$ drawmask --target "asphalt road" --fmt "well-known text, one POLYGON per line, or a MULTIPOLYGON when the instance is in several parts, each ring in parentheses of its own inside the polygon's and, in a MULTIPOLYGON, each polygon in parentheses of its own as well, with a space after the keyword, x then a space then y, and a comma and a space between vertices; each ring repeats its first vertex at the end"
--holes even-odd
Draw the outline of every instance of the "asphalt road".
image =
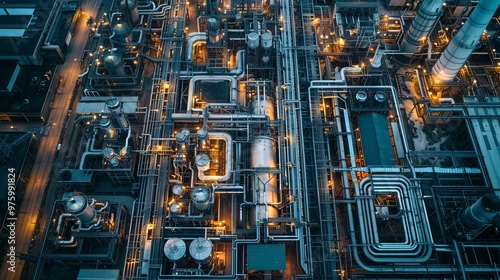
MULTIPOLYGON (((61 136, 65 119, 69 116, 68 111, 77 80, 77 76, 81 73, 80 66, 80 59, 84 50, 86 43, 89 38, 89 30, 86 24, 86 20, 90 15, 95 19, 102 0, 83 0, 81 4, 82 13, 75 29, 72 40, 66 54, 65 64, 59 65, 54 76, 60 75, 64 80, 58 92, 54 97, 51 112, 49 117, 49 121, 52 125, 46 129, 46 136, 41 137, 39 150, 25 191, 23 201, 18 212, 16 224, 16 254, 28 254, 30 244, 35 228, 45 190, 48 186, 49 178, 55 162, 57 147, 61 140, 61 136)), ((26 275, 21 276, 26 261, 17 258, 16 261, 15 273, 8 271, 9 264, 3 262, 0 272, 1 279, 7 280, 22 279, 32 279, 26 275)), ((42 243, 42 238, 41 234, 45 232, 45 223, 42 223, 38 239, 38 243, 42 243)), ((31 253, 36 255, 36 251, 40 251, 41 247, 39 244, 31 253)), ((49 213, 44 213, 44 222, 48 217, 49 213)), ((57 183, 51 181, 51 187, 55 187, 57 183)), ((72 127, 72 122, 68 124, 72 127)))

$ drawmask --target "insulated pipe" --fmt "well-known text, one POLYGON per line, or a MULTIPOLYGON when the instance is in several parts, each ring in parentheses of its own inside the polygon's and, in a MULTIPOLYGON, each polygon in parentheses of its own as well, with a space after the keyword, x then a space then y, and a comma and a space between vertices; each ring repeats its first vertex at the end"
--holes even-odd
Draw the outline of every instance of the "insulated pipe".
POLYGON ((192 54, 193 46, 196 42, 200 42, 201 41, 206 42, 207 35, 206 32, 192 32, 187 36, 186 51, 186 60, 189 62, 193 61, 192 60, 192 54))
MULTIPOLYGON (((228 80, 231 82, 230 91, 230 103, 225 104, 233 104, 236 102, 238 93, 237 82, 236 78, 229 76, 213 76, 199 75, 193 77, 190 79, 188 95, 187 108, 188 111, 203 111, 203 109, 199 108, 192 109, 193 103, 193 99, 195 87, 195 83, 198 81, 215 81, 228 80)), ((208 106, 209 104, 205 105, 208 106)))
POLYGON ((81 170, 85 169, 82 167, 84 167, 84 163, 87 156, 91 155, 96 156, 101 156, 101 152, 84 152, 82 155, 81 162, 80 160, 80 165, 79 169, 81 170))
POLYGON ((377 47, 376 51, 373 58, 371 62, 371 66, 374 68, 379 68, 382 64, 382 60, 385 50, 386 49, 379 44, 377 47))
POLYGON ((440 17, 442 8, 445 0, 425 0, 418 9, 417 15, 416 15, 401 44, 401 51, 406 57, 411 57, 413 53, 420 52, 422 45, 423 40, 427 38, 438 18, 440 17))
POLYGON ((500 0, 481 0, 472 13, 469 18, 452 39, 447 47, 432 70, 432 74, 436 82, 451 82, 465 63, 474 49, 475 49, 484 31, 500 4, 500 0))
POLYGON ((226 160, 225 171, 224 175, 205 175, 203 171, 198 170, 198 178, 203 181, 226 181, 230 179, 232 174, 232 165, 233 161, 232 156, 233 153, 232 148, 232 139, 230 135, 226 133, 218 132, 210 132, 207 139, 211 139, 226 140, 226 160))

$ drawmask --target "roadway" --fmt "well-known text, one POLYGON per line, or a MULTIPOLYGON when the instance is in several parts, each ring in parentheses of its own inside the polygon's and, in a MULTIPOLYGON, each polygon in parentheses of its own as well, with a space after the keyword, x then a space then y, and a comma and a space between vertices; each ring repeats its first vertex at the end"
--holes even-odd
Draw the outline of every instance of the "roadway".
MULTIPOLYGON (((66 59, 64 64, 58 66, 53 77, 61 76, 64 81, 59 89, 59 93, 54 96, 48 123, 53 124, 45 130, 46 136, 41 137, 38 153, 25 190, 24 197, 17 215, 16 230, 16 250, 17 256, 21 254, 28 254, 31 240, 33 236, 38 217, 41 216, 40 225, 40 234, 44 233, 49 213, 40 211, 46 187, 53 191, 47 197, 53 196, 57 185, 55 180, 49 183, 49 179, 52 174, 57 154, 57 147, 61 140, 65 121, 70 115, 68 111, 74 93, 77 77, 80 73, 80 60, 89 36, 89 30, 85 23, 88 16, 96 17, 102 0, 83 0, 80 7, 82 12, 75 29, 72 40, 66 52, 66 59)), ((1 278, 5 280, 34 279, 26 271, 23 275, 23 269, 29 263, 17 257, 16 261, 15 273, 7 270, 9 266, 6 262, 3 263, 0 272, 1 278)), ((39 257, 43 237, 38 237, 39 242, 30 253, 39 257)), ((52 199, 47 199, 48 203, 52 203, 52 199)))

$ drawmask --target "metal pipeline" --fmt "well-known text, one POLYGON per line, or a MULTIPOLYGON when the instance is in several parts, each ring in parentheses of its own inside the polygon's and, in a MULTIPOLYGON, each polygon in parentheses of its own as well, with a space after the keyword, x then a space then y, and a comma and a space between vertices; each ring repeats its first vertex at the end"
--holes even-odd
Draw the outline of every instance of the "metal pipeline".
POLYGON ((238 91, 238 86, 236 78, 229 76, 217 76, 197 75, 190 79, 188 95, 187 108, 188 111, 196 111, 200 112, 204 110, 200 108, 192 108, 193 104, 195 85, 196 81, 214 81, 229 80, 231 84, 230 89, 230 98, 229 103, 221 103, 226 105, 228 104, 232 104, 236 103, 237 99, 238 91))
POLYGON ((198 178, 203 181, 226 181, 230 179, 232 174, 232 168, 233 160, 232 153, 233 155, 232 144, 232 139, 230 135, 226 133, 220 132, 210 132, 208 135, 208 139, 225 140, 226 142, 226 151, 225 149, 226 156, 226 160, 225 171, 224 175, 205 175, 203 171, 198 171, 198 178))
MULTIPOLYGON (((138 10, 139 15, 161 15, 165 13, 165 11, 170 10, 171 8, 171 6, 166 4, 162 4, 157 7, 152 8, 154 9, 148 10, 138 10)), ((149 6, 150 5, 146 6, 149 7, 149 6)))
POLYGON ((203 41, 205 42, 207 38, 207 33, 205 32, 193 32, 188 35, 187 34, 186 53, 186 60, 189 62, 193 61, 192 60, 193 45, 198 42, 203 41))

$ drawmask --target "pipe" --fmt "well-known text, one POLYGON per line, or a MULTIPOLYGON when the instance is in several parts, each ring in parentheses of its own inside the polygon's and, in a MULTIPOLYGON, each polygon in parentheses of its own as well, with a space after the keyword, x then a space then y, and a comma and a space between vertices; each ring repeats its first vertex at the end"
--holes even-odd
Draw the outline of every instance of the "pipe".
POLYGON ((205 175, 203 171, 198 171, 198 178, 203 181, 226 181, 230 179, 233 171, 232 170, 233 159, 232 140, 231 136, 229 134, 221 132, 210 132, 208 135, 208 139, 225 140, 226 142, 226 160, 225 171, 224 175, 205 175))
POLYGON ((187 106, 187 111, 197 111, 199 112, 204 110, 200 108, 192 108, 193 104, 195 85, 196 81, 214 81, 229 80, 231 84, 230 89, 230 98, 229 103, 221 103, 226 105, 230 104, 234 104, 237 100, 238 90, 238 86, 236 78, 229 76, 215 76, 197 75, 190 79, 188 95, 187 106))
POLYGON ((371 62, 371 66, 374 68, 379 68, 382 64, 382 60, 385 50, 385 48, 381 47, 380 43, 379 45, 378 45, 373 58, 371 62))
MULTIPOLYGON (((161 15, 165 13, 165 11, 170 10, 171 8, 171 6, 166 4, 162 4, 157 7, 150 10, 140 10, 138 11, 139 15, 161 15)), ((149 8, 149 5, 148 6, 149 8)))
POLYGON ((91 152, 87 151, 82 154, 82 157, 80 163, 79 169, 82 170, 84 169, 84 164, 86 157, 90 155, 91 156, 101 156, 101 152, 91 152))
POLYGON ((192 60, 193 45, 197 42, 203 41, 206 42, 207 36, 206 32, 192 32, 187 36, 186 51, 186 60, 189 62, 193 61, 192 60))
POLYGON ((449 44, 432 69, 432 74, 435 81, 439 83, 443 83, 452 81, 469 57, 478 44, 484 30, 490 21, 498 7, 500 6, 500 0, 481 0, 465 23, 453 37, 449 44))

